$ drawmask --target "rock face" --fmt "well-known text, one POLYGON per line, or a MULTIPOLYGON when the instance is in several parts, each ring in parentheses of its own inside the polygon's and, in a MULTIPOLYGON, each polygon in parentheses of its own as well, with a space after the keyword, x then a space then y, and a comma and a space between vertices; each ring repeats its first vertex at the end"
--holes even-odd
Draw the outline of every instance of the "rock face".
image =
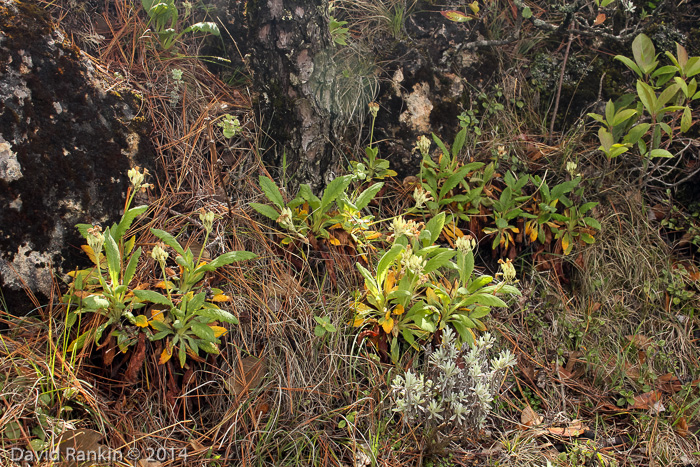
POLYGON ((146 140, 138 129, 143 126, 143 120, 137 117, 137 96, 130 93, 126 99, 117 93, 105 91, 99 84, 93 67, 77 48, 69 46, 60 32, 53 30, 43 10, 31 2, 0 0, 0 204, 0 285, 10 313, 20 313, 32 307, 23 289, 27 288, 40 297, 49 295, 55 273, 62 273, 83 263, 85 259, 78 246, 83 243, 74 226, 78 223, 111 222, 120 214, 128 185, 127 170, 133 165, 150 166, 146 140))

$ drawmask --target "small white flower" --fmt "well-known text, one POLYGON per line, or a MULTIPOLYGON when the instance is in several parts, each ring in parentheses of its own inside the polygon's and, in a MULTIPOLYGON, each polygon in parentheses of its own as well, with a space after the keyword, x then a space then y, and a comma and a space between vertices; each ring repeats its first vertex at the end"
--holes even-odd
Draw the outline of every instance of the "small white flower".
POLYGON ((422 157, 427 157, 429 153, 430 145, 431 145, 430 140, 425 136, 423 135, 419 137, 415 147, 417 148, 420 153, 422 157))
POLYGON ((455 242, 455 245, 458 250, 459 251, 466 254, 467 253, 474 250, 476 246, 476 240, 470 235, 469 235, 459 237, 455 242))
POLYGON ((420 186, 417 186, 413 193, 413 197, 415 201, 415 208, 420 209, 427 201, 432 201, 432 197, 420 186))

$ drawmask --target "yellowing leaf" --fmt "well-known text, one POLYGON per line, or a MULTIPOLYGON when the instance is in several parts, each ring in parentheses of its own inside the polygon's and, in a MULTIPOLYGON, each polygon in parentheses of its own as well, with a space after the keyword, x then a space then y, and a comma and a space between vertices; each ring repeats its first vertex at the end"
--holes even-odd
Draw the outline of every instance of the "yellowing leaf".
POLYGON ((211 300, 213 302, 226 302, 231 301, 230 297, 224 294, 216 294, 218 295, 214 295, 211 300))
POLYGON ((144 328, 148 326, 148 320, 146 316, 144 315, 139 315, 135 317, 135 324, 137 327, 144 328))
POLYGON ((453 10, 446 11, 441 11, 441 14, 449 20, 455 22, 466 22, 472 20, 473 18, 461 12, 453 10))
POLYGON ((363 313, 365 312, 372 311, 373 309, 364 303, 360 302, 359 302, 355 304, 355 311, 359 313, 363 313))
POLYGON ((439 304, 439 300, 437 296, 432 288, 427 288, 425 293, 429 303, 433 305, 439 304))
POLYGON ((367 240, 371 240, 376 239, 381 237, 381 233, 374 231, 369 231, 365 233, 365 239, 367 240))
POLYGON ((165 364, 172 356, 172 348, 170 345, 166 345, 162 352, 159 360, 159 364, 165 364))
POLYGON ((365 319, 361 317, 356 317, 350 324, 354 327, 359 327, 363 325, 365 321, 365 319))
POLYGON ((82 245, 81 248, 92 262, 97 265, 97 260, 93 250, 89 245, 82 245))
POLYGON ((157 309, 153 308, 151 311, 152 316, 152 320, 163 322, 165 321, 165 310, 163 309, 157 309))
POLYGON ((156 288, 165 289, 173 289, 177 287, 170 281, 161 281, 155 285, 156 288))
POLYGON ((343 228, 342 224, 338 223, 337 223, 327 228, 330 230, 336 229, 339 230, 343 230, 343 228))
POLYGON ((394 314, 399 315, 403 314, 405 311, 404 306, 400 304, 396 306, 393 311, 394 314))
POLYGON ((568 235, 564 235, 562 238, 562 248, 564 252, 565 255, 568 254, 570 245, 570 241, 568 235))
POLYGON ((390 270, 387 275, 384 285, 384 293, 388 295, 394 288, 395 282, 396 277, 394 276, 396 275, 394 270, 390 270))
POLYGON ((475 1, 467 5, 469 6, 469 7, 475 15, 479 13, 480 9, 479 4, 478 6, 478 1, 475 1))
POLYGON ((394 320, 390 317, 386 318, 384 318, 380 324, 385 332, 385 333, 389 334, 392 330, 394 326, 394 320))
POLYGON ((209 325, 209 326, 214 332, 215 339, 227 333, 229 331, 225 328, 220 326, 209 325))
POLYGON ((336 238, 332 236, 329 236, 329 243, 332 245, 336 246, 340 246, 340 241, 336 238))

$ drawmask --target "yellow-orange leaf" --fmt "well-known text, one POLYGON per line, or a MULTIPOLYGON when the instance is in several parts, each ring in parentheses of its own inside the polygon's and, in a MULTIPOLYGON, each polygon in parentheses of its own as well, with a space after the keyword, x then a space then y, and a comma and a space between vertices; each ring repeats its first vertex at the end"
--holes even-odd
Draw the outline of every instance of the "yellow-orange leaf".
POLYGON ((352 324, 353 327, 359 327, 363 325, 365 321, 365 319, 360 317, 356 317, 351 323, 348 324, 352 324))
POLYGON ((562 248, 564 252, 565 255, 568 254, 569 246, 570 246, 570 242, 568 238, 568 236, 564 235, 566 236, 562 237, 562 248))
POLYGON ((216 294, 218 295, 214 295, 211 300, 213 302, 226 302, 231 301, 230 297, 224 294, 216 294))
POLYGON ((399 315, 403 314, 405 311, 404 306, 400 304, 396 306, 393 311, 394 314, 399 315))
POLYGON ((159 360, 159 364, 163 364, 167 362, 172 356, 172 349, 170 346, 166 345, 162 352, 159 360))
POLYGON ((385 278, 384 291, 386 295, 394 289, 395 281, 395 272, 394 270, 390 270, 387 275, 386 280, 385 278))
POLYGON ((329 243, 335 246, 339 246, 340 245, 340 241, 336 238, 332 236, 329 236, 329 243))
POLYGON ((434 305, 435 304, 439 303, 438 297, 437 296, 432 288, 427 288, 425 293, 429 303, 434 305))
POLYGON ((361 313, 373 310, 374 309, 365 304, 361 302, 359 302, 355 304, 355 308, 356 312, 361 313))
POLYGON ((148 320, 146 316, 144 315, 139 315, 135 317, 135 324, 137 327, 144 328, 148 326, 148 320))
POLYGON ((374 231, 370 231, 365 234, 365 239, 370 240, 376 239, 381 237, 381 233, 374 231))
POLYGON ((81 248, 92 262, 97 265, 97 260, 94 252, 92 248, 88 245, 82 245, 81 248))
POLYGON ((164 322, 165 318, 165 310, 163 309, 155 309, 155 308, 151 310, 152 317, 152 321, 153 320, 161 322, 164 322))
POLYGON ((209 326, 214 332, 215 339, 227 333, 229 331, 225 328, 220 326, 209 325, 209 326))
POLYGON ((385 318, 381 324, 382 327, 384 331, 388 334, 391 332, 394 326, 394 321, 390 316, 389 318, 385 318))

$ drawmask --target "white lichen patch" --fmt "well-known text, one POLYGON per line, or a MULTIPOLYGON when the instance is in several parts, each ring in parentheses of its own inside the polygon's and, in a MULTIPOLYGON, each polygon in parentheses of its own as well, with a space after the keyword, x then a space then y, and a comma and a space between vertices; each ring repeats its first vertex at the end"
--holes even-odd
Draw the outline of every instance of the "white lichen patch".
POLYGON ((3 279, 3 286, 13 290, 21 290, 26 286, 35 291, 39 291, 46 296, 50 296, 52 285, 52 274, 50 265, 51 261, 48 253, 33 251, 32 246, 24 244, 18 247, 18 250, 11 263, 4 259, 0 259, 0 275, 3 279))
POLYGON ((18 196, 16 199, 11 202, 10 202, 9 206, 10 208, 18 211, 21 209, 22 205, 21 196, 18 196))
POLYGON ((54 101, 53 106, 57 114, 61 114, 63 111, 63 109, 60 103, 59 102, 55 102, 54 101))
POLYGON ((18 161, 16 153, 13 152, 10 144, 0 135, 0 178, 8 182, 15 181, 23 177, 21 166, 18 161))
POLYGON ((430 127, 429 119, 433 106, 428 96, 430 91, 429 85, 424 82, 415 84, 411 93, 407 96, 406 101, 407 110, 400 115, 399 120, 403 123, 408 123, 417 133, 430 133, 430 127))

